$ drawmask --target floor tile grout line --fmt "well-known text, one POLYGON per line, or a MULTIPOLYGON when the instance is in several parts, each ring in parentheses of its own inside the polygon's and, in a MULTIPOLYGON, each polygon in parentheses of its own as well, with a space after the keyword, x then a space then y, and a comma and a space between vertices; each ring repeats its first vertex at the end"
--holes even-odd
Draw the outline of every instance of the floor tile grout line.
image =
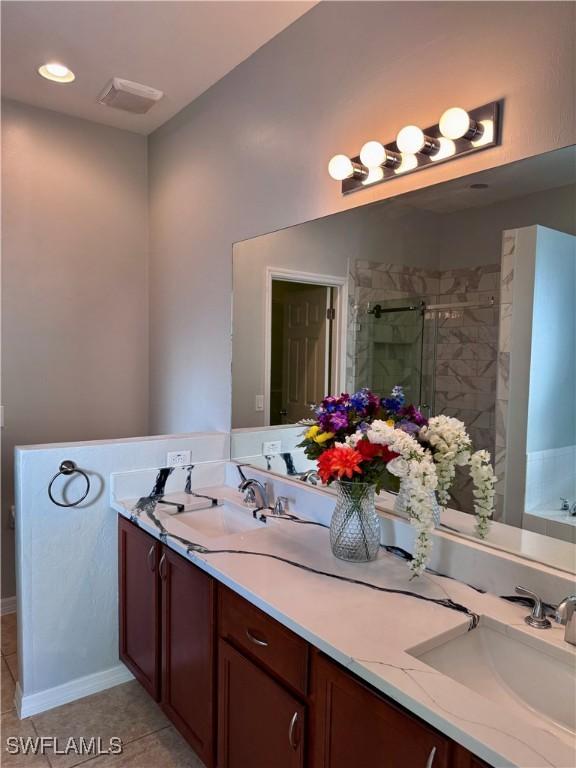
MULTIPOLYGON (((174 727, 170 723, 166 725, 130 740, 121 742, 123 749, 126 745, 133 744, 143 739, 160 732, 174 727)), ((94 756, 80 762, 72 764, 67 768, 78 768, 78 766, 84 766, 100 757, 104 757, 107 755, 94 755, 94 756)), ((120 755, 107 756, 112 758, 112 760, 117 757, 121 758, 123 753, 118 754, 120 755)), ((49 760, 51 768, 56 768, 56 765, 53 765, 49 760)))
MULTIPOLYGON (((3 656, 5 662, 8 669, 8 671, 13 681, 15 686, 16 686, 18 681, 17 680, 10 667, 8 664, 6 656, 3 656)), ((12 655, 16 655, 14 654, 9 654, 12 655)))
MULTIPOLYGON (((28 718, 26 718, 29 722, 32 729, 34 733, 37 738, 39 737, 39 734, 37 729, 33 721, 31 716, 28 718)), ((48 755, 47 754, 43 755, 43 756, 45 760, 48 767, 48 768, 52 768, 52 765, 48 755)))

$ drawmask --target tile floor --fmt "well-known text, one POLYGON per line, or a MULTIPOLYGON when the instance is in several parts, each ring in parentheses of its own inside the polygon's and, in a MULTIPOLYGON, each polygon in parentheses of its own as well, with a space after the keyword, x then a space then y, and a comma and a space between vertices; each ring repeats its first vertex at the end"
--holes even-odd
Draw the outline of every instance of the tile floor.
POLYGON ((1 768, 71 768, 80 764, 90 768, 204 768, 197 756, 172 726, 158 707, 135 681, 130 682, 22 720, 18 719, 13 702, 17 670, 16 637, 16 614, 8 614, 1 617, 1 713, 2 751, 0 757, 1 768), (124 745, 121 755, 55 755, 50 751, 45 755, 10 755, 4 750, 8 736, 31 737, 44 736, 57 737, 61 746, 70 737, 101 737, 104 747, 111 736, 119 737, 124 745))

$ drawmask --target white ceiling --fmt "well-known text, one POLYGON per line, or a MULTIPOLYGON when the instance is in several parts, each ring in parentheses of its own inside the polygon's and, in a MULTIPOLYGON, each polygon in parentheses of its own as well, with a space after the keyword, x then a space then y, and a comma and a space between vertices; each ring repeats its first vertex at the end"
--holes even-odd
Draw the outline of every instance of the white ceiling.
POLYGON ((313 2, 242 1, 136 1, 132 2, 67 0, 62 2, 9 0, 2 3, 2 96, 26 103, 144 134, 152 132, 317 3, 313 2), (133 115, 96 103, 102 91, 113 75, 164 90, 165 96, 145 115, 133 115), (37 75, 38 65, 50 61, 62 62, 76 73, 76 81, 70 84, 52 83, 37 75))

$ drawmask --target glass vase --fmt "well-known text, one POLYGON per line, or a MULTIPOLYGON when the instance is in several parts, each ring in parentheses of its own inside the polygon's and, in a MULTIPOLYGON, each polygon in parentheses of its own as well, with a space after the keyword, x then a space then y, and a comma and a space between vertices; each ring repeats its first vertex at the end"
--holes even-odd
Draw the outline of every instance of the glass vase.
MULTIPOLYGON (((407 500, 409 491, 403 482, 401 482, 399 491, 395 501, 394 510, 397 515, 407 515, 407 500)), ((437 499, 436 491, 430 491, 434 528, 438 528, 441 521, 440 519, 441 509, 437 499)))
POLYGON ((375 509, 375 486, 370 484, 354 482, 336 481, 337 499, 330 526, 330 541, 333 554, 339 559, 356 562, 368 562, 376 559, 380 543, 380 524, 379 517, 375 509))

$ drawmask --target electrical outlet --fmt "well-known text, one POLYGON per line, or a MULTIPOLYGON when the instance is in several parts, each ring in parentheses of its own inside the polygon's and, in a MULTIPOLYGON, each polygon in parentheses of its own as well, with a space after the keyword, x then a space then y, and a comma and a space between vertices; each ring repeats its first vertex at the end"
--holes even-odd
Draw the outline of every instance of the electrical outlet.
POLYGON ((260 412, 264 410, 264 396, 262 395, 256 395, 255 398, 255 411, 260 412))
POLYGON ((191 464, 191 450, 185 450, 183 451, 175 451, 167 453, 167 467, 177 467, 186 466, 191 464))
POLYGON ((272 455, 281 453, 282 449, 281 445, 281 441, 270 441, 262 443, 262 451, 263 455, 272 455))

